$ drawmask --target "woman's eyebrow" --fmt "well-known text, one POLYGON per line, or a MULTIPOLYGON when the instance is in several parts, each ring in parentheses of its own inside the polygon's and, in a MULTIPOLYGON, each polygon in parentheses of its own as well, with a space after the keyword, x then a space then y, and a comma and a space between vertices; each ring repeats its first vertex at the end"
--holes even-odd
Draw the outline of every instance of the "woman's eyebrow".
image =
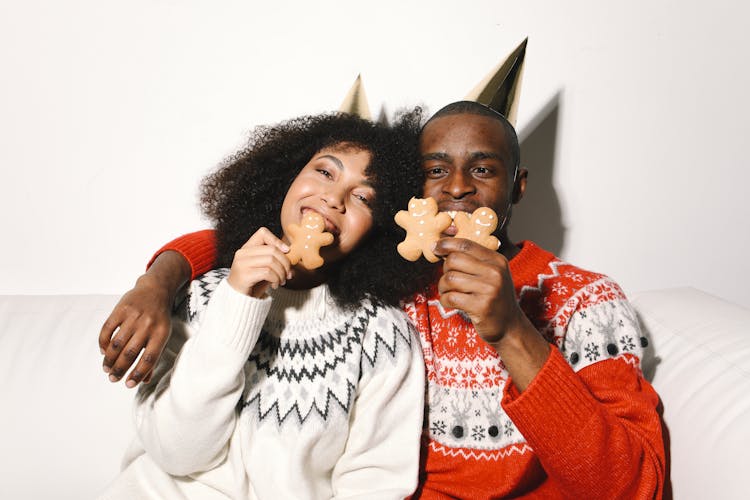
MULTIPOLYGON (((332 155, 326 154, 319 157, 320 158, 325 158, 332 161, 337 168, 342 171, 344 170, 344 165, 342 161, 338 158, 332 155)), ((373 183, 368 179, 364 179, 361 184, 369 187, 373 187, 373 183)))
POLYGON ((326 154, 322 155, 318 158, 325 158, 331 160, 339 170, 343 170, 344 166, 340 159, 332 155, 326 154))

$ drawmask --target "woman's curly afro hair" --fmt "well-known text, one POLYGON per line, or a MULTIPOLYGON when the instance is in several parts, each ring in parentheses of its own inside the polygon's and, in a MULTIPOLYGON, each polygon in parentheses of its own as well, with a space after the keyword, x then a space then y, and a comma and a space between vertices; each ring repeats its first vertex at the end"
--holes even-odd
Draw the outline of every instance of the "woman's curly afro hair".
POLYGON ((234 254, 257 229, 264 226, 279 237, 281 233, 280 214, 282 203, 293 180, 313 156, 322 149, 339 145, 369 151, 372 157, 366 172, 375 189, 376 197, 372 206, 373 228, 363 242, 344 259, 324 271, 333 297, 342 306, 357 306, 365 297, 380 303, 397 305, 400 299, 424 288, 433 276, 432 267, 423 262, 409 262, 397 255, 396 246, 404 238, 404 232, 394 222, 394 213, 406 207, 410 197, 421 194, 424 178, 419 162, 418 143, 422 109, 416 108, 412 111, 400 113, 392 126, 372 122, 344 113, 299 117, 276 125, 256 128, 246 147, 225 161, 218 169, 203 180, 201 187, 201 205, 204 212, 213 222, 217 233, 217 266, 230 267, 234 254))

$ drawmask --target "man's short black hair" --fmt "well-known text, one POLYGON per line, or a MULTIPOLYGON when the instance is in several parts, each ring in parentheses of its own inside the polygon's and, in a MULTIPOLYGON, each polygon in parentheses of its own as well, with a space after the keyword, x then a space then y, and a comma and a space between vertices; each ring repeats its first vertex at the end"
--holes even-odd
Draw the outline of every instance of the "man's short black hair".
POLYGON ((460 114, 470 114, 489 117, 495 119, 501 123, 505 131, 506 141, 511 156, 512 166, 512 172, 515 172, 520 163, 520 147, 517 135, 514 127, 503 115, 482 104, 472 101, 459 101, 448 104, 439 110, 425 123, 425 127, 433 120, 446 116, 460 114))

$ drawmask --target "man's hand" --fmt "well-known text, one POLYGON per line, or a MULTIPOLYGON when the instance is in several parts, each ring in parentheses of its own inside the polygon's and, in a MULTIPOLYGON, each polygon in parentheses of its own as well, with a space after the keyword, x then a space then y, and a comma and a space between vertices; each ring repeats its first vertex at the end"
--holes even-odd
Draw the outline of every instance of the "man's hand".
POLYGON ((113 383, 119 381, 143 351, 143 354, 135 367, 130 373, 126 383, 127 387, 132 388, 142 381, 149 382, 152 372, 168 340, 171 328, 171 312, 177 290, 190 278, 190 266, 180 254, 169 251, 159 255, 147 272, 138 279, 134 288, 123 296, 110 314, 101 329, 99 336, 99 345, 104 357, 103 368, 113 383))
POLYGON ((434 253, 444 258, 443 275, 438 283, 441 304, 446 307, 460 309, 469 316, 479 336, 496 349, 520 391, 525 389, 544 364, 549 353, 549 345, 524 314, 517 303, 508 261, 503 255, 464 238, 443 238, 437 242, 434 253))

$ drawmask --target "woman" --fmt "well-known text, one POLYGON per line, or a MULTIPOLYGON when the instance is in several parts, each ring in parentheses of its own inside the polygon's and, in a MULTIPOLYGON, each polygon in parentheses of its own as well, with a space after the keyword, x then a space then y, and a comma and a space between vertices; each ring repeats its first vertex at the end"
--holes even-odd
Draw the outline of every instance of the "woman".
POLYGON ((401 236, 391 217, 421 187, 422 179, 416 160, 419 113, 404 116, 391 128, 344 114, 305 117, 256 131, 248 147, 203 181, 201 205, 216 227, 220 268, 194 280, 173 325, 171 338, 151 381, 138 390, 135 417, 138 437, 126 455, 125 468, 102 498, 404 498, 416 488, 424 393, 423 364, 418 339, 397 304, 399 298, 423 286, 427 272, 399 258, 394 249, 401 236), (288 260, 290 229, 312 211, 322 215, 334 242, 320 249, 325 265, 311 271, 288 260))

